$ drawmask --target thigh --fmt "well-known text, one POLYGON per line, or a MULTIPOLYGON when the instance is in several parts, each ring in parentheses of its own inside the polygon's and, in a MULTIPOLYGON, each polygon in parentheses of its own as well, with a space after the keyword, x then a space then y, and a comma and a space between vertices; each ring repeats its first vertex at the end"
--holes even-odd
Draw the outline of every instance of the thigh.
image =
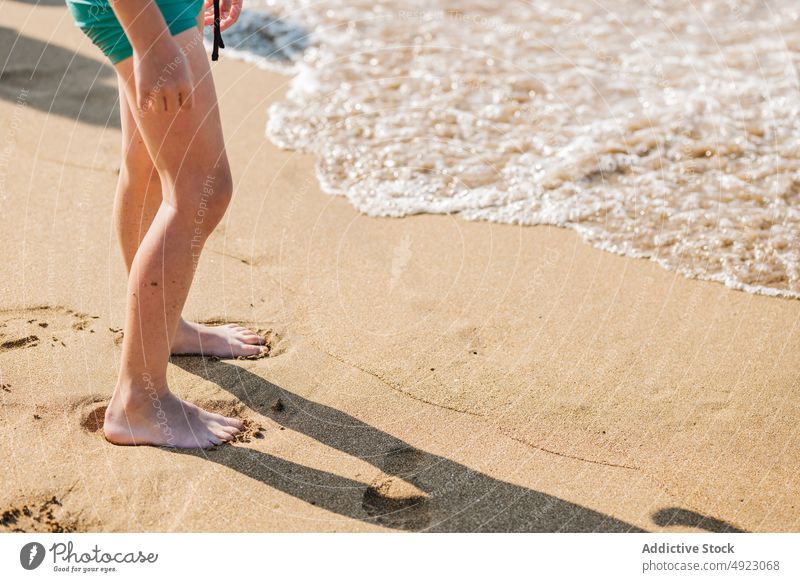
MULTIPOLYGON (((173 187, 163 194, 165 201, 176 205, 179 201, 174 198, 176 190, 174 186, 180 182, 202 182, 217 169, 227 170, 227 161, 215 89, 208 59, 203 45, 200 25, 174 36, 191 70, 194 84, 192 109, 170 113, 150 111, 142 114, 131 108, 131 115, 152 161, 162 178, 173 187)), ((136 104, 136 96, 133 69, 133 59, 127 59, 115 65, 122 90, 129 104, 136 104)))
POLYGON ((131 106, 124 87, 120 82, 119 93, 119 104, 122 138, 122 163, 125 170, 133 177, 137 179, 151 179, 156 171, 143 137, 139 130, 136 119, 135 108, 131 106))

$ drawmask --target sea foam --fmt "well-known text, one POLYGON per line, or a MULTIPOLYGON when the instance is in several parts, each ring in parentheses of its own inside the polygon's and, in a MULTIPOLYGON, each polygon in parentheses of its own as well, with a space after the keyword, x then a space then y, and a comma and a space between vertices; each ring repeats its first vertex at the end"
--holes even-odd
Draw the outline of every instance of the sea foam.
POLYGON ((398 217, 415 213, 456 213, 464 218, 525 225, 550 224, 573 228, 594 246, 632 257, 646 257, 688 276, 721 282, 732 288, 785 297, 800 297, 800 98, 797 69, 800 52, 800 6, 795 0, 596 2, 565 0, 535 2, 463 0, 457 2, 284 0, 262 4, 269 10, 312 31, 314 43, 293 62, 294 79, 286 99, 270 108, 267 134, 279 146, 311 152, 318 157, 318 174, 323 190, 346 198, 366 215, 398 217))

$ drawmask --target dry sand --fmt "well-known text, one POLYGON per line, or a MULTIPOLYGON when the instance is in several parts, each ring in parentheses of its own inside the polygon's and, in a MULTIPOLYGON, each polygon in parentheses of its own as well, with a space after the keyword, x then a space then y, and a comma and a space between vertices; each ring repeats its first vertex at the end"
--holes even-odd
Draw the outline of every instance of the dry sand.
POLYGON ((2 486, 0 492, 0 530, 52 531, 259 531, 472 530, 550 531, 700 530, 797 531, 800 517, 800 361, 800 302, 754 296, 677 276, 645 261, 622 258, 588 247, 571 231, 464 222, 456 217, 420 216, 397 220, 362 217, 344 201, 320 193, 310 157, 276 149, 263 137, 267 106, 282 96, 289 79, 225 57, 213 66, 238 190, 229 214, 208 245, 186 311, 202 321, 243 321, 270 333, 271 357, 250 362, 176 358, 170 370, 173 389, 188 400, 250 420, 252 428, 247 441, 203 453, 116 447, 104 442, 96 419, 115 382, 124 299, 124 271, 110 220, 120 140, 113 71, 72 23, 65 7, 3 1, 0 54, 8 55, 0 82, 0 374, 2 486))

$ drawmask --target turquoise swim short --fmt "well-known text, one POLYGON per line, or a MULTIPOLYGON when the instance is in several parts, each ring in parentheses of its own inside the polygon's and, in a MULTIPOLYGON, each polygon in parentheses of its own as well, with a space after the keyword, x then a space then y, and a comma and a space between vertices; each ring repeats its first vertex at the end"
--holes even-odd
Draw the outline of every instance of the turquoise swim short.
MULTIPOLYGON (((77 25, 104 54, 115 64, 133 55, 132 47, 110 5, 115 0, 65 0, 77 25)), ((176 35, 197 25, 197 17, 204 4, 204 0, 155 0, 162 13, 172 35, 176 35)))

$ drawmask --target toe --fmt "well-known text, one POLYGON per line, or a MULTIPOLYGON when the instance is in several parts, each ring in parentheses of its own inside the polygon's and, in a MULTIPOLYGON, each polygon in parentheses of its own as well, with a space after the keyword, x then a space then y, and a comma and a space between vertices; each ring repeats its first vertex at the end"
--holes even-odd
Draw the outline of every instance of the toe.
POLYGON ((241 428, 229 421, 234 420, 223 417, 220 421, 214 423, 214 426, 223 429, 226 433, 226 434, 230 433, 237 434, 241 432, 241 428))
POLYGON ((202 414, 209 424, 214 424, 214 423, 222 425, 226 424, 226 417, 220 414, 206 410, 202 410, 202 414))
POLYGON ((216 446, 221 444, 226 440, 212 433, 210 433, 207 438, 210 447, 216 446))
POLYGON ((239 435, 242 431, 232 426, 226 425, 220 425, 219 430, 224 434, 226 439, 230 440, 234 438, 239 435))
POLYGON ((244 428, 244 424, 241 420, 234 418, 227 417, 223 417, 223 422, 219 424, 223 424, 226 426, 232 427, 241 432, 244 428))
POLYGON ((240 340, 244 343, 254 345, 263 345, 267 342, 263 337, 251 332, 243 334, 240 336, 240 340))
POLYGON ((263 346, 256 344, 242 343, 240 342, 236 350, 243 356, 254 356, 262 354, 264 350, 263 346))
POLYGON ((228 441, 232 439, 235 435, 230 433, 226 428, 221 425, 213 425, 215 426, 209 427, 211 432, 214 436, 222 441, 228 441))
POLYGON ((197 448, 205 449, 210 449, 216 446, 222 442, 221 440, 214 436, 209 436, 211 437, 206 437, 198 440, 197 448))

